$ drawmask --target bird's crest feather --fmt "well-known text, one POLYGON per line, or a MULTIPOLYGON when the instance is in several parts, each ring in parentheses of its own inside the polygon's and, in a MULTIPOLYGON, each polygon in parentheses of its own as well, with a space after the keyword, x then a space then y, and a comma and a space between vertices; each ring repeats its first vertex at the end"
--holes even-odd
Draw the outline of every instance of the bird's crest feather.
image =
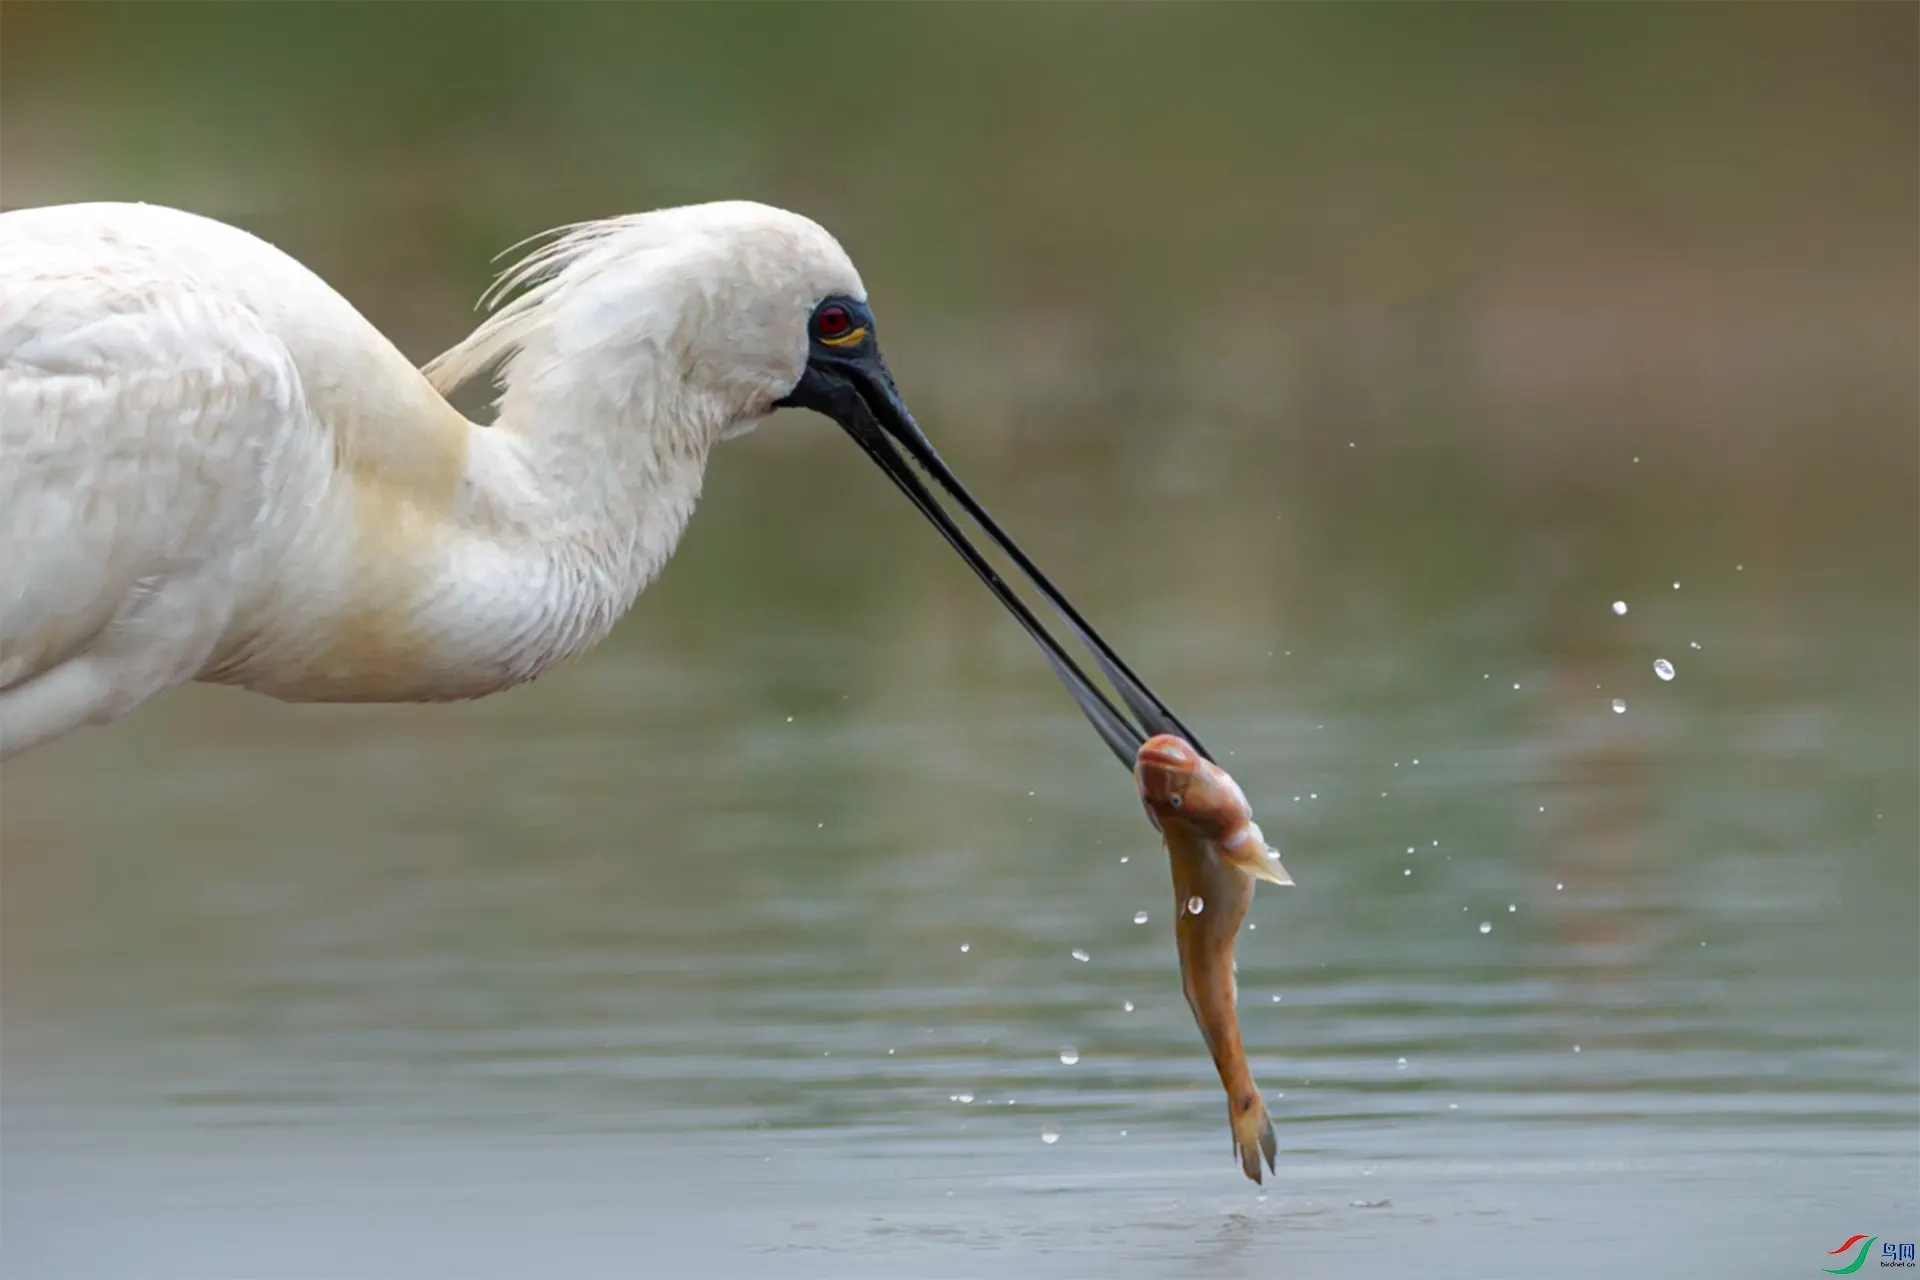
POLYGON ((491 313, 468 337, 425 365, 422 371, 437 390, 446 395, 512 357, 540 327, 567 270, 606 239, 636 221, 632 216, 573 223, 529 236, 495 256, 497 261, 529 245, 538 245, 502 271, 479 299, 478 308, 491 313))

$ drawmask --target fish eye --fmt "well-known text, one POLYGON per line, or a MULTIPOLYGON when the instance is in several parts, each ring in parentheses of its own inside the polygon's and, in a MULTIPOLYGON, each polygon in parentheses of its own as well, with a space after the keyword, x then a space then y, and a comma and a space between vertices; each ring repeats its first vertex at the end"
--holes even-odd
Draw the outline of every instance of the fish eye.
POLYGON ((1177 809, 1183 807, 1183 796, 1178 793, 1174 793, 1168 796, 1168 802, 1170 806, 1177 809))

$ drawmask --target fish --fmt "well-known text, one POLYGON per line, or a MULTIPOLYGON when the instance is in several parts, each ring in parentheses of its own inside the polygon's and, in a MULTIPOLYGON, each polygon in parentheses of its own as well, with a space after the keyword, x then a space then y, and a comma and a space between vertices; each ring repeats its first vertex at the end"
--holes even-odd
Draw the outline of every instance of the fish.
POLYGON ((1161 733, 1146 740, 1136 752, 1134 771, 1137 791, 1150 820, 1161 833, 1170 859, 1175 902, 1175 930, 1184 994, 1226 1091, 1233 1146, 1246 1177, 1262 1184, 1261 1158, 1273 1172, 1277 1149, 1269 1112, 1245 1059, 1235 1008, 1234 943, 1258 882, 1290 886, 1293 881, 1253 818, 1246 795, 1232 777, 1178 736, 1161 733))

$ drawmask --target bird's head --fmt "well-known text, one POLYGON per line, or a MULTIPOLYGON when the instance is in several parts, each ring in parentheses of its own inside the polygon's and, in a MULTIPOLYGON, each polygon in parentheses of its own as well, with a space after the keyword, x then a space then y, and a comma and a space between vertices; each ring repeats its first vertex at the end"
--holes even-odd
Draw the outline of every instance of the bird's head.
POLYGON ((848 255, 825 229, 801 215, 745 200, 673 208, 590 222, 563 229, 504 272, 483 301, 493 311, 468 339, 429 365, 427 375, 444 391, 498 365, 507 394, 539 397, 544 384, 565 382, 568 399, 590 394, 649 431, 678 433, 699 449, 753 428, 799 385, 813 355, 816 323, 823 339, 844 341, 853 334, 853 321, 832 332, 837 319, 859 314, 871 336, 865 288, 848 255))
POLYGON ((1123 662, 961 484, 917 424, 884 361, 865 287, 846 252, 826 230, 803 216, 757 203, 732 201, 656 211, 570 227, 503 275, 491 297, 506 298, 470 338, 426 367, 430 379, 444 391, 499 363, 507 390, 503 414, 519 396, 557 412, 591 398, 614 417, 698 451, 751 429, 778 407, 814 409, 837 422, 948 541, 1036 642, 1104 741, 1130 770, 1147 734, 1171 733, 1197 745, 1195 738, 1123 662), (1125 713, 1103 694, 970 540, 941 502, 954 502, 1000 549, 1063 619, 1118 695, 1125 713))

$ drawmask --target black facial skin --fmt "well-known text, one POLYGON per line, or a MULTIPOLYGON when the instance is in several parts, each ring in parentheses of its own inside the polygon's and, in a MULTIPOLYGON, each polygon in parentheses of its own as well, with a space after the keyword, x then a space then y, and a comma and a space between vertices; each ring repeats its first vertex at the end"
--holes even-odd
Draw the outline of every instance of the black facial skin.
POLYGON ((863 302, 836 295, 823 300, 810 316, 810 354, 802 379, 779 406, 814 409, 837 422, 949 542, 1039 646, 1047 660, 1103 740, 1130 772, 1140 744, 1153 734, 1168 733, 1183 738, 1205 757, 1211 759, 1195 736, 1129 668, 966 489, 934 449, 909 412, 880 353, 871 312, 863 302), (1107 698, 970 541, 923 482, 914 464, 935 482, 998 547, 1062 617, 1135 719, 1131 719, 1107 698))

